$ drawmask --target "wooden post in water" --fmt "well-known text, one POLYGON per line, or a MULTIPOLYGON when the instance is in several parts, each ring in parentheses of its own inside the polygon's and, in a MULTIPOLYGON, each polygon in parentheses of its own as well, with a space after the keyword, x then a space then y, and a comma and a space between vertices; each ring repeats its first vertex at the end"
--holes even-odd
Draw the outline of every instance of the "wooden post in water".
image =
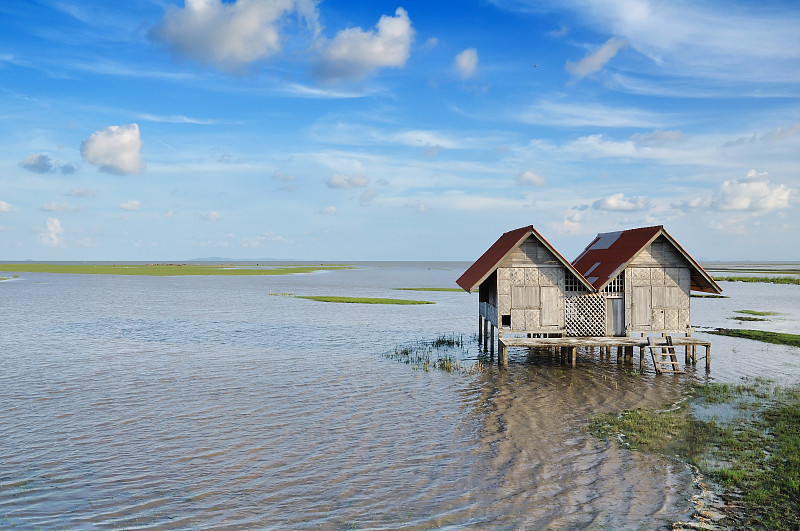
POLYGON ((706 372, 710 371, 710 343, 706 345, 706 372))
POLYGON ((483 318, 479 313, 478 320, 478 341, 479 347, 482 342, 483 334, 483 318))
POLYGON ((573 345, 570 349, 571 359, 571 363, 574 368, 576 366, 577 354, 577 347, 573 345))

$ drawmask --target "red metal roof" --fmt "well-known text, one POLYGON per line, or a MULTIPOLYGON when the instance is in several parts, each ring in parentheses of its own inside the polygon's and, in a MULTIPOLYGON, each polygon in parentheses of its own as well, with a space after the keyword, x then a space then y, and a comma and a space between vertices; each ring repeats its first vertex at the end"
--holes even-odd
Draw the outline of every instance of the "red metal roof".
POLYGON ((616 277, 621 270, 625 269, 632 259, 657 238, 662 235, 685 257, 692 267, 691 276, 691 289, 715 293, 723 291, 696 261, 664 230, 663 226, 654 226, 616 232, 602 233, 597 236, 581 254, 573 261, 573 265, 598 291, 616 277))
POLYGON ((500 263, 517 247, 533 235, 556 256, 559 261, 588 289, 592 289, 590 283, 545 239, 531 226, 526 226, 505 233, 471 266, 463 273, 456 282, 461 288, 469 292, 473 290, 499 267, 500 263))

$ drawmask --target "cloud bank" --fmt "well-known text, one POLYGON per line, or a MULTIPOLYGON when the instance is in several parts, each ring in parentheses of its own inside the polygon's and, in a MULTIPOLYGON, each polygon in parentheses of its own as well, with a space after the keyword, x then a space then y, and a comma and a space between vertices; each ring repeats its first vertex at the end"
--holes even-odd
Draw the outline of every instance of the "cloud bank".
POLYGON ((782 184, 775 185, 771 184, 766 172, 758 173, 752 169, 744 179, 725 180, 713 197, 711 205, 715 209, 723 211, 745 211, 764 212, 789 208, 793 190, 782 184))

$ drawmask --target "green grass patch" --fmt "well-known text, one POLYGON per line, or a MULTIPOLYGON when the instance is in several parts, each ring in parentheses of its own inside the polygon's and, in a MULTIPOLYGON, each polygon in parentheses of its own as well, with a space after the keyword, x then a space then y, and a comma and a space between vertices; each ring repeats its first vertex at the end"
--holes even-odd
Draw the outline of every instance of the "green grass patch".
POLYGON ((723 498, 733 494, 744 503, 743 512, 732 506, 725 511, 736 523, 730 528, 787 530, 800 528, 800 386, 787 389, 773 388, 765 379, 755 379, 738 385, 726 384, 696 385, 689 399, 663 411, 637 409, 597 416, 589 425, 590 431, 601 438, 617 440, 633 449, 660 454, 675 455, 697 467, 701 473, 716 480, 724 489, 723 498), (701 408, 706 404, 729 404, 731 408, 750 412, 728 421, 700 420, 692 413, 693 406, 701 408))
POLYGON ((766 319, 757 317, 747 316, 737 316, 733 317, 729 317, 728 319, 736 320, 742 322, 740 321, 757 322, 764 322, 769 321, 766 319))
POLYGON ((431 301, 411 300, 403 299, 381 298, 349 297, 337 296, 297 296, 297 298, 306 299, 321 302, 339 303, 360 304, 380 304, 403 305, 411 305, 436 304, 431 301))
POLYGON ((718 328, 715 330, 710 330, 706 333, 727 336, 744 338, 768 343, 800 347, 800 335, 785 333, 745 329, 734 329, 718 328))
POLYGON ((738 276, 715 277, 715 281, 742 282, 767 283, 800 285, 800 277, 772 277, 738 276))
POLYGON ((770 316, 779 315, 779 312, 764 311, 748 310, 736 310, 735 313, 757 316, 770 316))
POLYGON ((318 271, 354 269, 351 265, 328 265, 322 264, 313 266, 301 265, 290 265, 256 269, 238 265, 172 264, 136 264, 132 265, 120 264, 30 264, 0 264, 0 270, 20 272, 69 274, 164 276, 217 276, 282 275, 312 273, 318 271))
POLYGON ((394 288, 394 290, 405 291, 411 291, 434 292, 464 292, 464 290, 460 288, 450 288, 438 287, 426 288, 419 287, 415 288, 394 288))
POLYGON ((715 294, 696 294, 692 293, 689 297, 696 298, 729 298, 728 296, 715 294))

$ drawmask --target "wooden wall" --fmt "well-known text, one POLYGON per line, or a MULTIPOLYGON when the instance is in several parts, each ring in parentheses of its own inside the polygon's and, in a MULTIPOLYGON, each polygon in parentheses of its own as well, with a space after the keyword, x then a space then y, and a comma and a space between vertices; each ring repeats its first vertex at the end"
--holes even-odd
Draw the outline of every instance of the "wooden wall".
POLYGON ((655 241, 631 262, 625 271, 625 315, 626 332, 668 332, 681 333, 691 329, 690 310, 690 264, 665 238, 661 237, 655 241))
POLYGON ((561 332, 565 326, 564 293, 566 268, 552 253, 534 237, 530 237, 505 259, 497 270, 497 310, 501 322, 503 315, 510 315, 511 330, 522 332, 561 332))

